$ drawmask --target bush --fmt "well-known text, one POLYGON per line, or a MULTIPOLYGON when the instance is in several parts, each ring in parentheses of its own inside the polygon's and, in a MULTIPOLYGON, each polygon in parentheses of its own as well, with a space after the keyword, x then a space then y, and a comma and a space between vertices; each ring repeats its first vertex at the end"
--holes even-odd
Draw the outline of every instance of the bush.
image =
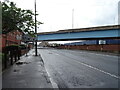
POLYGON ((20 47, 19 45, 9 45, 11 46, 6 46, 3 50, 3 52, 6 51, 18 50, 20 47))
POLYGON ((26 49, 26 45, 22 44, 20 45, 19 46, 21 50, 23 49, 26 49))

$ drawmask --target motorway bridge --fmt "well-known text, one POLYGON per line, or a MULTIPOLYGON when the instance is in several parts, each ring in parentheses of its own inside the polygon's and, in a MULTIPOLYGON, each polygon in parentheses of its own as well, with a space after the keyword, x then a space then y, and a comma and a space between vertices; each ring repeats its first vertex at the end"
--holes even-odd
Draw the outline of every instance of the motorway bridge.
POLYGON ((88 40, 97 39, 114 39, 118 38, 116 39, 120 38, 120 33, 119 35, 120 31, 120 25, 114 25, 110 26, 101 26, 97 27, 83 28, 73 29, 61 30, 53 32, 48 32, 38 33, 38 35, 37 40, 40 41, 58 41, 73 40, 85 40, 90 39, 88 40))

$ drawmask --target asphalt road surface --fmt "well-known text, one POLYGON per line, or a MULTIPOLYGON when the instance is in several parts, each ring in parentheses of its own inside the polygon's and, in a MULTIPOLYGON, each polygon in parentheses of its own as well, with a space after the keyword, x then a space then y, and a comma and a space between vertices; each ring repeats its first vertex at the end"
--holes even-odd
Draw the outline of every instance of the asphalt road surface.
POLYGON ((118 56, 111 55, 99 53, 91 52, 87 51, 73 50, 53 49, 52 49, 46 48, 48 49, 38 49, 38 52, 41 54, 42 58, 44 61, 46 69, 52 79, 57 84, 59 88, 118 88, 118 82, 120 78, 118 75, 118 56))

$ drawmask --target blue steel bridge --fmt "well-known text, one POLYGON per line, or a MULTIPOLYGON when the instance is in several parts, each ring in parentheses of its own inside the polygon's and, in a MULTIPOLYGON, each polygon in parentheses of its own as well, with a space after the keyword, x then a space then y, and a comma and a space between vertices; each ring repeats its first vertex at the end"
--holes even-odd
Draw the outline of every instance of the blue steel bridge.
POLYGON ((71 29, 61 30, 53 32, 48 32, 38 33, 37 36, 38 36, 37 39, 39 41, 58 41, 73 40, 89 40, 104 39, 119 39, 120 37, 120 25, 113 25, 109 26, 103 26, 95 27, 83 28, 71 29))

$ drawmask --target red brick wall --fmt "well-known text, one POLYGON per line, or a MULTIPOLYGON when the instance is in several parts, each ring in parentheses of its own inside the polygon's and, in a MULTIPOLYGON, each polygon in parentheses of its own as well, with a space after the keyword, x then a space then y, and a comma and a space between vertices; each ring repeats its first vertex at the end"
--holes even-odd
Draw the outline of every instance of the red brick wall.
POLYGON ((103 48, 103 50, 108 51, 112 51, 110 50, 116 51, 120 51, 120 45, 104 45, 103 48))
POLYGON ((16 44, 20 44, 21 42, 21 40, 17 40, 16 37, 18 35, 22 35, 24 33, 17 31, 13 32, 11 32, 6 35, 4 33, 2 36, 2 47, 5 47, 7 45, 8 46, 9 45, 16 44), (7 43, 6 41, 7 38, 7 43), (7 36, 7 37, 6 38, 6 36, 7 36))
POLYGON ((5 34, 1 34, 0 37, 0 51, 2 51, 2 48, 9 45, 16 44, 21 44, 21 40, 17 40, 16 37, 18 35, 22 35, 24 33, 17 31, 13 31, 15 32, 11 32, 7 34, 7 44, 6 41, 6 35, 5 34))
POLYGON ((120 51, 120 45, 79 45, 75 46, 60 46, 57 48, 64 49, 71 49, 84 50, 89 50, 102 51, 120 51))
POLYGON ((88 48, 88 50, 94 50, 99 51, 103 48, 102 47, 101 45, 89 45, 88 48))

